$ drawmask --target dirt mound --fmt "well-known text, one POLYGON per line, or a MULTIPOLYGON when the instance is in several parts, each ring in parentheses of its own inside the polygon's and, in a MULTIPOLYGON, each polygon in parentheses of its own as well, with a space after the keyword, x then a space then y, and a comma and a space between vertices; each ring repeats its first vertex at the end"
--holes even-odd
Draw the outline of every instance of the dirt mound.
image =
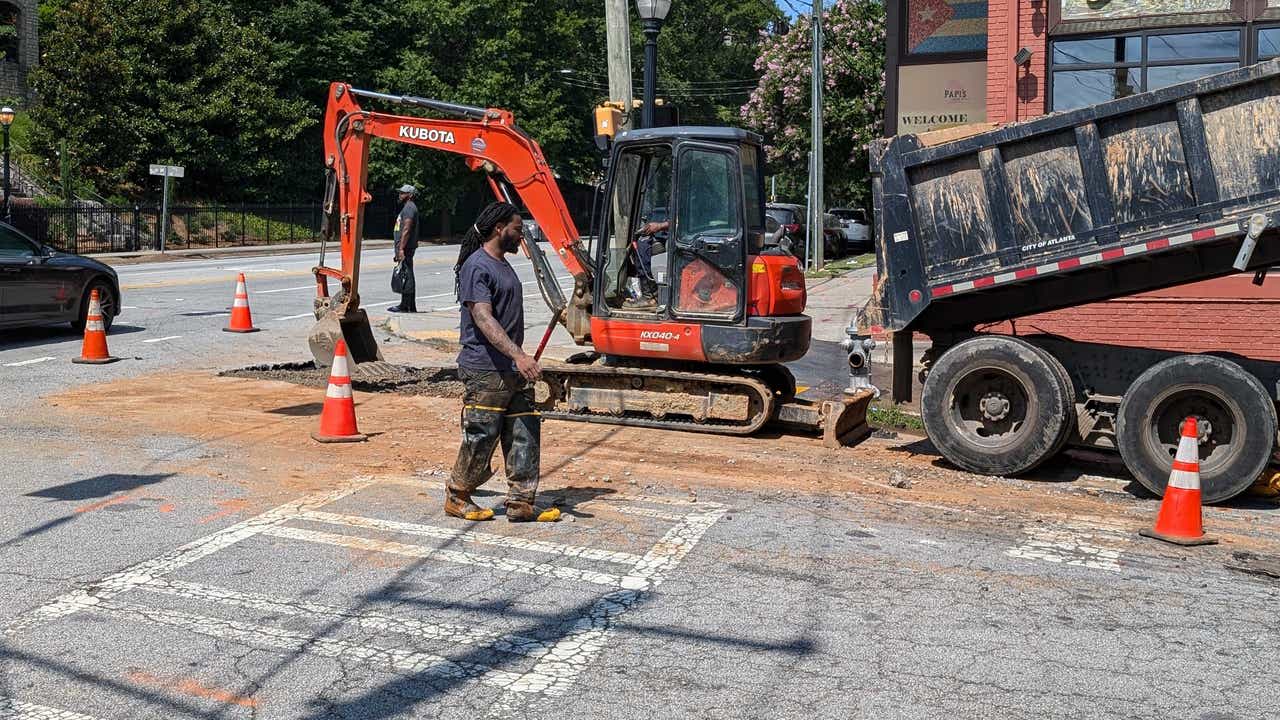
MULTIPOLYGON (((357 372, 352 379, 353 389, 361 392, 390 393, 448 398, 461 398, 464 388, 455 367, 427 367, 397 366, 401 372, 399 376, 392 378, 381 377, 373 379, 359 377, 357 372)), ((301 386, 320 388, 326 387, 329 377, 328 370, 317 367, 314 362, 297 362, 268 365, 260 365, 226 371, 218 374, 223 377, 245 378, 282 381, 301 386)))

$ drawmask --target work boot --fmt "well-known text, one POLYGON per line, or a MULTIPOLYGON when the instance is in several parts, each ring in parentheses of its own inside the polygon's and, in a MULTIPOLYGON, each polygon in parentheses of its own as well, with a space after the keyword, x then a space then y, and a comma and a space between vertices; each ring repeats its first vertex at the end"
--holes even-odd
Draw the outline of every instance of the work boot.
POLYGON ((447 493, 444 509, 447 515, 471 521, 484 521, 492 519, 495 511, 489 508, 481 508, 473 503, 468 496, 456 496, 452 493, 447 493))
POLYGON ((554 507, 546 509, 537 508, 534 504, 518 501, 506 501, 506 514, 509 522, 555 522, 560 519, 561 513, 559 509, 554 507))

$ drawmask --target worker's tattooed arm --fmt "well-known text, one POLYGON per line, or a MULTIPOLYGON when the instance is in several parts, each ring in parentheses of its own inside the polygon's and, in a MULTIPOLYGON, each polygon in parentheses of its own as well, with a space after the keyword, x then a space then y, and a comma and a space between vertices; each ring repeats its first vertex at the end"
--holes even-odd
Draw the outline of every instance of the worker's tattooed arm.
POLYGON ((496 349, 513 360, 519 373, 528 380, 536 380, 541 375, 541 370, 536 361, 511 339, 494 316, 491 303, 473 302, 470 306, 471 314, 476 326, 496 349))

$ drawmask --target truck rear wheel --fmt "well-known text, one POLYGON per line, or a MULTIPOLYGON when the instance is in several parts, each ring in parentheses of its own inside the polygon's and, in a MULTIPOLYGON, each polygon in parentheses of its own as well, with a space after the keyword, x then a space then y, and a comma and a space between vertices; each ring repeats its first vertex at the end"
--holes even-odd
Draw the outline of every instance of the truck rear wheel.
POLYGON ((966 470, 995 475, 1014 475, 1034 468, 1062 449, 1074 411, 1066 373, 1054 367, 1057 361, 1043 351, 1015 337, 983 336, 964 341, 944 353, 934 364, 923 387, 922 415, 928 436, 948 460, 966 470))
POLYGON ((1139 483, 1155 494, 1162 497, 1179 441, 1182 422, 1189 416, 1196 416, 1200 439, 1200 478, 1204 503, 1223 502, 1248 488, 1266 467, 1276 442, 1277 420, 1275 406, 1260 381, 1237 364, 1223 358, 1206 355, 1180 355, 1153 365, 1134 381, 1122 398, 1117 423, 1117 446, 1124 461, 1139 483))

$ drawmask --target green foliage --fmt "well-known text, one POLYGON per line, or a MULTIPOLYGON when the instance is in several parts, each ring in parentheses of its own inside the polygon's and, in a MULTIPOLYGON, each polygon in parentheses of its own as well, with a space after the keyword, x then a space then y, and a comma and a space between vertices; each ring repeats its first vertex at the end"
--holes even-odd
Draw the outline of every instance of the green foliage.
MULTIPOLYGON (((42 64, 31 77, 42 103, 32 111, 35 125, 28 144, 52 176, 59 172, 53 151, 64 138, 72 149, 72 176, 89 180, 100 194, 153 199, 159 183, 146 173, 151 162, 171 162, 188 167, 187 177, 175 184, 176 194, 228 201, 317 200, 322 190, 321 125, 329 82, 344 81, 367 89, 512 110, 520 126, 539 142, 552 168, 566 180, 589 181, 600 169, 592 138, 591 108, 606 98, 606 39, 603 4, 594 0, 82 0, 45 0, 40 6, 42 64)), ((660 38, 659 78, 663 95, 679 103, 686 123, 730 123, 754 80, 761 28, 780 14, 767 3, 720 0, 682 0, 675 4, 660 38)), ((466 170, 461 158, 378 141, 371 148, 369 191, 380 197, 406 181, 420 188, 419 207, 425 214, 454 209, 462 192, 482 190, 482 178, 466 170)), ((632 9, 634 78, 637 89, 642 83, 642 32, 632 9)), ((368 101, 367 108, 402 113, 406 110, 368 101)))
POLYGON ((43 61, 31 74, 31 83, 42 101, 31 112, 37 126, 32 149, 50 157, 63 137, 74 150, 74 174, 87 178, 101 191, 139 195, 154 183, 148 175, 149 163, 176 162, 191 168, 184 187, 230 197, 258 195, 291 169, 278 149, 294 140, 311 123, 303 100, 279 97, 280 68, 262 52, 267 40, 255 27, 234 23, 224 3, 194 0, 72 0, 55 12, 54 21, 42 39, 43 61))
POLYGON ((923 422, 919 416, 903 410, 901 405, 877 402, 868 409, 868 422, 874 427, 886 429, 916 431, 921 433, 924 429, 923 422))
MULTIPOLYGON (((876 0, 838 0, 824 14, 824 192, 826 206, 869 207, 870 200, 867 146, 881 133, 884 108, 884 5, 876 0)), ((788 34, 771 36, 763 44, 755 67, 761 74, 760 82, 741 111, 742 121, 766 137, 771 172, 777 174, 780 199, 802 202, 806 192, 811 131, 812 28, 809 16, 801 16, 788 34)))
POLYGON ((806 271, 806 277, 813 278, 828 278, 837 277, 847 272, 858 269, 873 266, 876 262, 874 253, 866 253, 864 254, 842 258, 833 262, 827 263, 820 269, 806 271))

